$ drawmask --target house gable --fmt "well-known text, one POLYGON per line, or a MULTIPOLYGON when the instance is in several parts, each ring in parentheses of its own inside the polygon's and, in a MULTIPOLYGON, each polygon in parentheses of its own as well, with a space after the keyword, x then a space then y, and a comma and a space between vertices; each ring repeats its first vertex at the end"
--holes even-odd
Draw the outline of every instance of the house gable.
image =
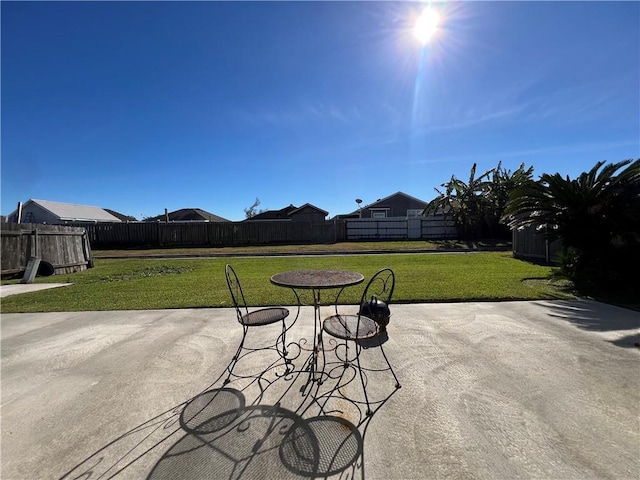
POLYGON ((280 210, 270 210, 257 214, 252 217, 245 220, 246 221, 273 221, 277 220, 290 221, 318 221, 323 222, 328 214, 329 213, 311 204, 307 203, 298 208, 292 204, 280 210))
POLYGON ((244 221, 251 221, 274 220, 289 220, 289 213, 293 211, 297 208, 292 204, 279 210, 267 210, 263 212, 257 214, 250 218, 248 218, 244 221))
POLYGON ((387 217, 403 217, 420 216, 422 212, 428 203, 424 201, 401 192, 397 192, 393 194, 378 200, 364 207, 349 214, 341 215, 340 218, 364 218, 387 217))
POLYGON ((292 221, 325 221, 328 212, 308 203, 307 203, 302 206, 290 212, 289 215, 292 221))
MULTIPOLYGON (((100 207, 49 201, 45 200, 30 199, 23 205, 21 223, 43 223, 52 224, 85 223, 110 222, 118 223, 122 221, 100 207)), ((10 216, 11 222, 17 222, 17 209, 10 216)))
MULTIPOLYGON (((167 215, 170 222, 229 222, 229 220, 223 218, 198 208, 184 208, 168 213, 167 215)), ((166 220, 165 215, 159 215, 146 220, 149 221, 154 221, 163 222, 166 220)))

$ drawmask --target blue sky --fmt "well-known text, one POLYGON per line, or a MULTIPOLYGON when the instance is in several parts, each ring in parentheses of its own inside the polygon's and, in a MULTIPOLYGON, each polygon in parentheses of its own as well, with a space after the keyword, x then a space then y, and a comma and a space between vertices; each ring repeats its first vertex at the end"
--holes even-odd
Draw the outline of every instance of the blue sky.
POLYGON ((399 191, 428 201, 435 196, 434 189, 454 175, 466 180, 474 161, 483 172, 500 162, 513 171, 523 162, 534 167, 534 176, 557 172, 574 177, 601 160, 613 162, 640 157, 640 2, 447 2, 430 4, 441 16, 440 28, 425 47, 413 36, 413 25, 427 3, 401 2, 1 2, 2 122, 1 169, 2 215, 14 211, 18 202, 32 198, 101 206, 140 218, 192 206, 239 221, 257 196, 266 210, 311 203, 333 215, 355 211, 357 197, 366 204, 399 191))

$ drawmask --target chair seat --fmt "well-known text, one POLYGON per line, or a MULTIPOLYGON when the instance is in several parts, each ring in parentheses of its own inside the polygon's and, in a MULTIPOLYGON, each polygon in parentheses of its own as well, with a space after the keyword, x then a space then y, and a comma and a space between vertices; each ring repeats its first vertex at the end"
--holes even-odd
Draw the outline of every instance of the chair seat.
POLYGON ((378 324, 373 320, 367 317, 360 315, 353 314, 351 315, 336 315, 326 318, 323 323, 323 330, 333 336, 340 339, 357 341, 372 338, 379 334, 378 324), (358 319, 360 323, 358 325, 358 319))
POLYGON ((260 309, 249 313, 242 316, 240 323, 246 326, 256 326, 272 324, 284 320, 289 314, 289 310, 285 308, 275 307, 271 307, 269 308, 260 309))

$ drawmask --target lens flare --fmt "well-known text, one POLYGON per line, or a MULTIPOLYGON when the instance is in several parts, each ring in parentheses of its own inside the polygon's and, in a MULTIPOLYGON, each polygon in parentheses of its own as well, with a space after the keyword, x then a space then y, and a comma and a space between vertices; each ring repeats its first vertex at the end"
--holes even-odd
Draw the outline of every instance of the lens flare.
POLYGON ((436 32, 440 21, 440 16, 436 11, 430 8, 425 8, 417 20, 414 29, 414 34, 419 41, 424 45, 431 39, 436 32))

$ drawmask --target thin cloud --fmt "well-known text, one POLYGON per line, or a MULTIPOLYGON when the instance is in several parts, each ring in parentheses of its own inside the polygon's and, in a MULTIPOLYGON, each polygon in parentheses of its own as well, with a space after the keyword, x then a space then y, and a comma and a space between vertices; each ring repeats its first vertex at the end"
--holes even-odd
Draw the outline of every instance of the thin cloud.
POLYGON ((524 103, 523 105, 516 106, 499 111, 488 113, 482 113, 478 115, 466 115, 470 118, 467 120, 446 124, 434 125, 430 125, 425 128, 421 129, 424 133, 429 133, 452 130, 462 129, 491 122, 495 120, 513 116, 521 113, 525 107, 524 103))
POLYGON ((475 161, 491 161, 533 156, 534 155, 548 155, 552 156, 559 155, 584 154, 624 147, 634 147, 639 148, 640 144, 639 140, 630 140, 632 141, 610 142, 592 142, 588 143, 559 145, 527 149, 511 150, 478 154, 443 157, 439 157, 423 160, 415 160, 406 163, 414 165, 466 161, 471 158, 475 161))
POLYGON ((531 102, 531 107, 527 113, 526 118, 530 120, 543 120, 556 119, 571 123, 580 122, 590 119, 596 118, 602 113, 602 109, 612 102, 617 97, 613 91, 595 92, 591 89, 573 87, 569 89, 564 89, 549 93, 534 99, 531 102))
POLYGON ((333 123, 337 122, 346 125, 350 125, 362 121, 363 117, 359 110, 356 106, 340 107, 334 104, 327 104, 320 102, 305 102, 295 106, 284 107, 269 111, 261 110, 254 111, 248 110, 235 111, 233 115, 242 121, 248 123, 253 126, 260 126, 266 124, 276 127, 288 127, 294 125, 306 125, 326 122, 333 123))

